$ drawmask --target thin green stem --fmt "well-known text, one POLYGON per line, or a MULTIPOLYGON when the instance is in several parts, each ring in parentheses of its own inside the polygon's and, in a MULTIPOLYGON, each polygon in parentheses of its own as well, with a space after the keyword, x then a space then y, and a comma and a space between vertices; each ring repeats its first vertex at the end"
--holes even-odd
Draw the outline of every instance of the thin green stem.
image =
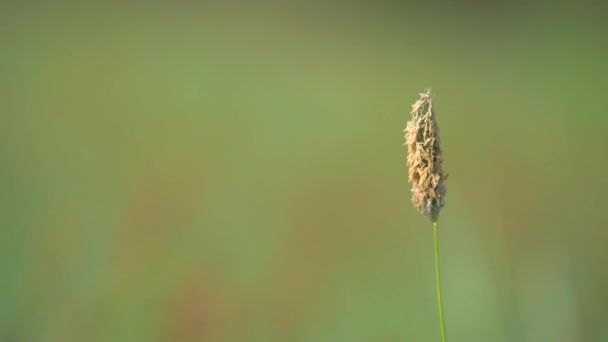
POLYGON ((442 294, 441 288, 440 273, 439 251, 438 234, 438 226, 436 221, 433 222, 434 238, 435 261, 436 271, 436 281, 437 293, 438 305, 440 321, 441 328, 442 342, 446 342, 447 341, 445 325, 443 309, 442 294))

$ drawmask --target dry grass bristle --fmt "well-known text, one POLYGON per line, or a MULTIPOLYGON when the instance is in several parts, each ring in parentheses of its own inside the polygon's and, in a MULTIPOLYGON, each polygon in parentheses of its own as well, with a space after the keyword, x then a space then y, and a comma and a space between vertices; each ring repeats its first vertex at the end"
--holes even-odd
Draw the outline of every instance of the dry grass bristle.
POLYGON ((417 210, 435 223, 445 202, 444 198, 447 190, 445 183, 447 176, 442 167, 442 152, 439 134, 439 128, 436 121, 430 89, 425 93, 419 94, 420 98, 413 104, 411 113, 412 117, 405 130, 405 144, 408 150, 408 156, 407 161, 409 181, 412 185, 412 202, 417 210))

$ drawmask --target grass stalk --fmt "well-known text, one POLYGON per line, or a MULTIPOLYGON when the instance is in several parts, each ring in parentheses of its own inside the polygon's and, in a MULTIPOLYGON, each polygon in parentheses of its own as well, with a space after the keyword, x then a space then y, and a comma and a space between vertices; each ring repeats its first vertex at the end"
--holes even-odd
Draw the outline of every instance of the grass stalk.
POLYGON ((446 342, 447 341, 444 316, 443 307, 442 295, 440 273, 439 246, 438 237, 438 226, 437 221, 433 222, 434 242, 435 259, 436 279, 437 295, 439 315, 441 330, 442 342, 446 342))
POLYGON ((442 341, 447 342, 441 288, 438 231, 438 226, 437 222, 441 211, 445 204, 445 197, 447 190, 445 183, 448 176, 442 165, 443 160, 441 144, 439 136, 439 128, 437 124, 432 98, 429 89, 425 93, 421 93, 419 98, 412 107, 411 113, 412 117, 405 129, 405 144, 408 150, 408 156, 407 160, 409 181, 412 185, 412 201, 416 209, 433 223, 437 295, 442 341))

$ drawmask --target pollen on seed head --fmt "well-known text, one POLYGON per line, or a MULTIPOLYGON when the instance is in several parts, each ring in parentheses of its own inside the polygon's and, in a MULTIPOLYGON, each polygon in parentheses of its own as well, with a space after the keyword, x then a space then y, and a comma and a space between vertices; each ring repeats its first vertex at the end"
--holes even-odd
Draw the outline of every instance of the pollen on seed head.
POLYGON ((408 156, 407 161, 409 182, 412 183, 412 202, 417 210, 432 221, 436 222, 445 203, 445 196, 447 189, 445 183, 447 176, 442 167, 442 152, 439 134, 439 128, 436 121, 430 89, 420 94, 420 98, 412 105, 411 118, 405 129, 405 144, 408 150, 408 156))

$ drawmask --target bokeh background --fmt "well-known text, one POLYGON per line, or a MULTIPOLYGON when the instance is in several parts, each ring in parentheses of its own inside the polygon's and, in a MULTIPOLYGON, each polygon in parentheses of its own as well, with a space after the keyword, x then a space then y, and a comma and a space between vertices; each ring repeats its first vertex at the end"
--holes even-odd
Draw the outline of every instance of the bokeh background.
POLYGON ((182 1, 67 3, 3 2, 0 18, 0 341, 438 341, 431 224, 411 207, 402 131, 418 93, 432 86, 449 178, 447 204, 440 221, 444 295, 448 335, 451 341, 608 341, 608 222, 606 214, 608 30, 606 5, 599 1, 522 1, 328 2, 312 1, 299 3, 231 1, 198 4, 182 1))

